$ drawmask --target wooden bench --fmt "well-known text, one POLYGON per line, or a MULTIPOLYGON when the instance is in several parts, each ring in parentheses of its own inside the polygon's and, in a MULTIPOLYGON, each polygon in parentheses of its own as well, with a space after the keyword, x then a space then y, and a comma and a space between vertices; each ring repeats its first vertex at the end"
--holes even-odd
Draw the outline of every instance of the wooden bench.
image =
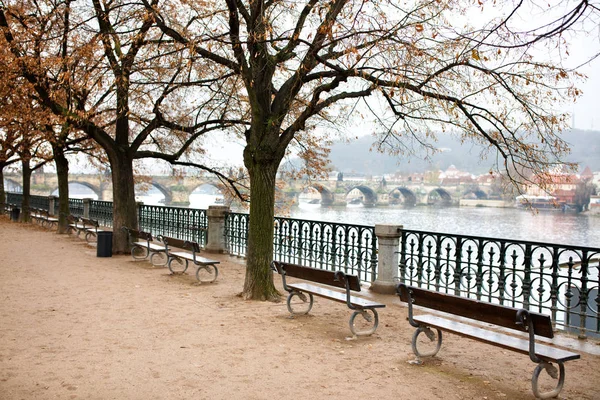
POLYGON ((397 290, 400 300, 408 304, 408 318, 411 325, 417 328, 412 339, 412 349, 417 357, 434 356, 439 351, 442 341, 442 330, 527 355, 537 365, 532 376, 532 389, 535 396, 544 399, 558 396, 563 386, 565 377, 564 362, 581 358, 579 354, 536 342, 536 335, 549 338, 553 337, 552 321, 549 316, 525 310, 475 300, 399 284, 397 290), (528 338, 521 338, 485 328, 429 314, 416 316, 412 313, 414 305, 447 313, 466 318, 468 322, 481 325, 481 322, 489 324, 494 328, 506 328, 528 333, 528 338), (549 390, 541 391, 538 384, 538 378, 543 369, 553 378, 558 382, 549 390), (424 333, 426 337, 419 343, 419 333, 424 333), (552 363, 558 363, 559 370, 552 363), (422 347, 428 346, 427 350, 423 351, 422 347))
POLYGON ((103 230, 99 228, 99 222, 96 220, 80 217, 80 221, 83 226, 83 230, 85 233, 85 241, 90 242, 92 237, 93 238, 97 238, 97 236, 98 232, 102 232, 103 230))
POLYGON ((126 227, 122 227, 123 230, 127 232, 132 256, 135 260, 142 260, 147 259, 150 255, 150 262, 155 266, 164 266, 167 264, 168 260, 166 253, 164 244, 160 244, 154 243, 151 233, 132 229, 126 227))
POLYGON ((359 276, 346 274, 342 271, 332 271, 317 269, 273 260, 271 268, 282 276, 284 289, 289 293, 287 300, 287 309, 293 315, 307 314, 313 306, 313 295, 344 303, 354 311, 350 318, 349 325, 351 332, 356 336, 371 335, 377 330, 379 320, 376 308, 384 308, 386 305, 352 295, 352 292, 361 292, 359 276), (320 286, 305 282, 293 283, 288 283, 286 277, 292 277, 320 284, 320 286), (326 286, 344 289, 344 292, 332 290, 326 286), (360 315, 361 319, 355 319, 360 315), (308 299, 305 294, 308 294, 308 299))
POLYGON ((58 219, 50 215, 48 211, 41 209, 33 208, 31 211, 31 218, 41 225, 43 227, 47 227, 58 226, 58 219))
POLYGON ((76 233, 78 237, 83 231, 86 242, 90 242, 92 237, 97 237, 97 233, 104 231, 101 229, 99 229, 99 222, 88 218, 80 217, 70 215, 67 217, 68 221, 67 232, 71 234, 72 233, 76 233))
POLYGON ((206 283, 214 282, 218 276, 218 269, 216 265, 221 262, 214 260, 202 257, 199 254, 201 250, 199 244, 196 242, 183 240, 167 236, 157 235, 157 239, 164 244, 164 250, 168 259, 167 264, 171 273, 185 273, 188 267, 190 260, 196 267, 196 277, 199 282, 206 283), (181 251, 181 249, 188 249, 192 252, 181 251))
POLYGON ((85 226, 80 222, 80 218, 76 216, 72 215, 68 215, 70 216, 67 216, 67 233, 70 234, 76 233, 78 237, 79 235, 85 228, 85 226))

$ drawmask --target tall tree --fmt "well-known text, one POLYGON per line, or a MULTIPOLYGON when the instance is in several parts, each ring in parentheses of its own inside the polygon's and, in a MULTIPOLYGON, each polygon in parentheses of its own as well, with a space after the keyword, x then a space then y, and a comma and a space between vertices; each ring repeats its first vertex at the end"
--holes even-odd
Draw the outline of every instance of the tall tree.
MULTIPOLYGON (((185 161, 186 157, 196 145, 196 140, 205 133, 238 124, 244 121, 228 119, 226 114, 227 94, 217 89, 218 81, 203 79, 203 69, 193 67, 181 53, 188 50, 170 40, 164 40, 162 32, 154 27, 152 14, 140 5, 123 1, 103 2, 99 0, 59 3, 49 1, 26 1, 0 6, 0 26, 3 30, 5 40, 23 76, 33 85, 40 103, 62 118, 69 127, 82 131, 102 147, 109 161, 113 186, 113 251, 128 252, 127 236, 120 228, 124 226, 137 227, 133 161, 138 158, 161 156, 171 162, 183 162, 219 173, 197 162, 185 161)), ((225 181, 232 182, 223 174, 219 174, 225 181)))
MULTIPOLYGON (((564 54, 564 34, 599 11, 587 1, 565 2, 538 8, 535 2, 501 2, 499 10, 487 11, 492 5, 484 2, 419 0, 404 2, 393 0, 312 0, 282 2, 275 0, 216 0, 196 3, 184 1, 150 2, 143 0, 165 34, 189 48, 195 59, 231 73, 223 76, 241 81, 242 113, 250 116, 250 125, 245 132, 244 163, 249 173, 251 189, 247 268, 243 297, 255 299, 270 299, 277 296, 269 266, 273 250, 274 191, 277 169, 290 146, 310 136, 311 128, 318 124, 356 121, 356 113, 372 111, 381 148, 399 154, 410 150, 413 144, 432 146, 436 131, 453 130, 465 140, 484 143, 498 160, 497 167, 507 173, 515 183, 527 180, 529 171, 540 171, 556 162, 568 149, 559 134, 566 120, 556 106, 561 100, 576 98, 579 92, 572 84, 573 73, 559 64, 564 54), (530 29, 518 29, 517 21, 525 15, 528 21, 540 21, 540 25, 530 29), (534 19, 526 13, 539 12, 534 19)), ((307 158, 315 156, 306 151, 307 158)))

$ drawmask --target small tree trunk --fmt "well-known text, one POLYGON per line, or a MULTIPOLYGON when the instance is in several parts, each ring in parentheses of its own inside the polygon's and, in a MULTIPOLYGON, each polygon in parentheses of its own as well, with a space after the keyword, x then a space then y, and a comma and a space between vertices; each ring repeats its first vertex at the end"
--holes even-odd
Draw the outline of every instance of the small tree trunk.
POLYGON ((62 234, 66 233, 68 224, 67 217, 70 213, 69 206, 69 191, 68 184, 69 164, 67 159, 64 154, 64 150, 59 146, 53 146, 54 161, 56 165, 58 185, 59 195, 58 233, 62 234))
POLYGON ((3 176, 4 164, 0 162, 0 215, 3 215, 5 212, 6 196, 4 182, 4 174, 3 176))
POLYGON ((273 256, 274 207, 275 203, 275 184, 277 165, 256 163, 249 168, 251 191, 250 214, 245 282, 243 292, 243 298, 257 300, 279 300, 279 295, 273 283, 273 276, 270 266, 273 256))
POLYGON ((125 152, 111 152, 109 156, 111 166, 113 189, 113 253, 118 254, 129 253, 129 249, 127 233, 122 230, 123 225, 133 229, 138 229, 137 208, 135 197, 133 166, 132 158, 125 152))
POLYGON ((26 222, 30 222, 30 196, 31 188, 30 190, 31 182, 31 176, 32 174, 29 161, 26 157, 22 162, 22 176, 23 180, 22 184, 23 188, 23 193, 21 209, 21 221, 26 222))

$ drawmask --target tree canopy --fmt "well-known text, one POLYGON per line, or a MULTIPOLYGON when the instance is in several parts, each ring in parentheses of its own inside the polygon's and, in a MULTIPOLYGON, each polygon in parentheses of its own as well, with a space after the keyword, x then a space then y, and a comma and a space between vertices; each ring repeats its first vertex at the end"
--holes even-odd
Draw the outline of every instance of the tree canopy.
MULTIPOLYGON (((291 0, 207 0, 191 2, 181 0, 128 2, 91 0, 55 4, 47 0, 45 8, 72 6, 77 8, 67 73, 43 74, 27 60, 44 58, 28 40, 14 38, 27 34, 28 13, 3 5, 0 9, 0 24, 24 75, 34 84, 43 104, 95 139, 108 153, 115 183, 128 164, 118 158, 122 151, 131 159, 145 155, 177 161, 200 132, 221 128, 225 134, 241 135, 245 141, 244 160, 251 186, 247 271, 243 294, 245 298, 270 299, 277 296, 269 267, 273 252, 274 196, 277 172, 283 158, 295 145, 311 171, 323 169, 326 152, 319 147, 333 130, 343 131, 362 118, 367 118, 382 150, 401 156, 416 146, 431 147, 437 131, 453 131, 464 140, 485 144, 488 156, 497 158, 496 168, 506 173, 516 184, 529 181, 532 174, 541 173, 558 163, 569 149, 561 134, 568 120, 560 105, 574 100, 581 94, 574 83, 581 77, 562 62, 568 53, 568 34, 598 23, 598 6, 588 1, 515 1, 494 3, 457 0, 291 0), (61 85, 68 81, 75 108, 70 109, 52 95, 49 85, 61 85), (183 151, 161 151, 166 145, 176 142, 183 151)), ((120 190, 133 182, 125 180, 114 188, 120 190)), ((38 3, 18 2, 34 10, 38 3)))

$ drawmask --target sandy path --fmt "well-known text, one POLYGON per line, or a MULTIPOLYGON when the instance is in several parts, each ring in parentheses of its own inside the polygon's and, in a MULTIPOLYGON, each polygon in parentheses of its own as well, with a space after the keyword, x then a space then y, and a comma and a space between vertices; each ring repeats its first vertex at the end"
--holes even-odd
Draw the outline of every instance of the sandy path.
MULTIPOLYGON (((135 262, 128 256, 97 258, 94 249, 77 238, 60 236, 35 226, 12 223, 0 216, 0 399, 274 399, 295 397, 303 399, 371 399, 394 398, 432 399, 532 399, 529 379, 534 366, 527 357, 449 335, 438 357, 418 366, 406 363, 414 358, 410 349, 411 328, 406 321, 406 311, 394 296, 376 297, 389 305, 380 312, 380 329, 371 337, 347 341, 349 310, 343 305, 317 298, 311 315, 290 320, 284 303, 246 302, 236 296, 243 286, 243 260, 217 255, 222 262, 218 282, 199 286, 192 275, 170 276, 166 268, 153 268, 149 262, 135 262)), ((583 354, 581 360, 567 363, 567 380, 561 399, 600 399, 600 356, 583 354)))

